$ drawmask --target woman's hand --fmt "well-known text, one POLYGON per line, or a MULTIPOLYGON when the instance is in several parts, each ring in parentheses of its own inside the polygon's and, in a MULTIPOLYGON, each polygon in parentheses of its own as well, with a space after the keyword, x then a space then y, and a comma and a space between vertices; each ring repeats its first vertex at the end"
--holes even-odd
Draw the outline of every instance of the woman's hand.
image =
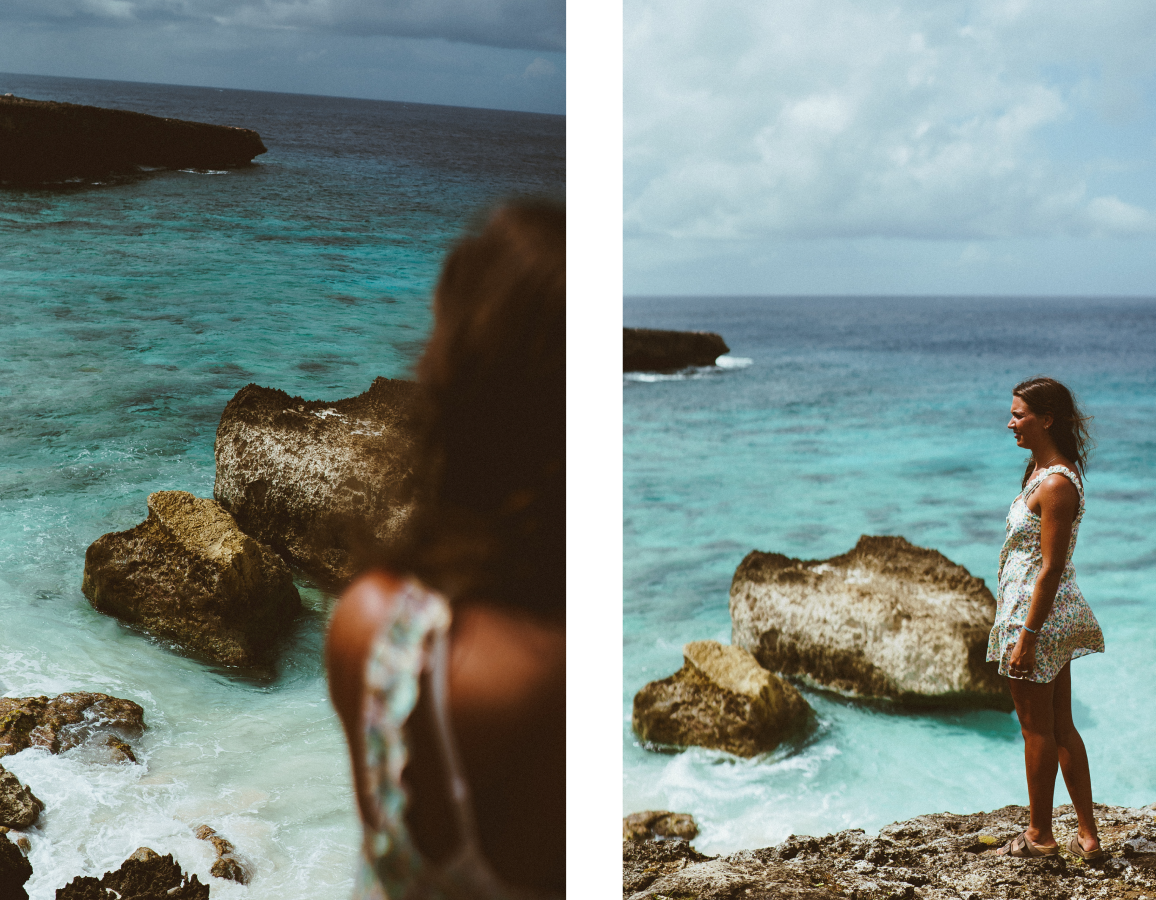
POLYGON ((1035 669, 1036 661, 1036 636, 1021 628, 1019 637, 1009 659, 1009 671, 1010 677, 1022 679, 1028 678, 1035 669))

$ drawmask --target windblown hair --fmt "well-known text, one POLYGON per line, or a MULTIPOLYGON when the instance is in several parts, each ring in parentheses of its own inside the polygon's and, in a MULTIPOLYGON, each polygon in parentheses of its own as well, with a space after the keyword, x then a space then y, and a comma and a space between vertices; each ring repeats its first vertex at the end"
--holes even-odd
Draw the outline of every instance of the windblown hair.
MULTIPOLYGON (((1012 394, 1022 399, 1036 416, 1050 415, 1053 419, 1050 434, 1058 450, 1075 464, 1082 478, 1088 461, 1095 444, 1087 427, 1093 418, 1081 412, 1073 393, 1061 383, 1046 376, 1036 376, 1020 383, 1013 388, 1012 394)), ((1026 485, 1034 466, 1034 460, 1029 458, 1022 483, 1026 485)))
POLYGON ((448 254, 435 292, 435 326, 417 370, 419 389, 415 464, 416 506, 405 543, 385 561, 391 568, 414 575, 452 601, 472 599, 523 609, 540 616, 563 618, 565 611, 565 386, 566 360, 565 209, 546 202, 519 201, 495 210, 481 230, 466 236, 448 254))

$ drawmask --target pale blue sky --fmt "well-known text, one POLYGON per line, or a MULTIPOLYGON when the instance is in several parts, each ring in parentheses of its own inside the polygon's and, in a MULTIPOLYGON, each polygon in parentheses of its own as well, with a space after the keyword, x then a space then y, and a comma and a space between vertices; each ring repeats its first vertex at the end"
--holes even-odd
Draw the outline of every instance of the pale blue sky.
POLYGON ((167 0, 0 0, 0 72, 265 90, 555 113, 565 113, 565 0, 167 0))
POLYGON ((624 285, 626 294, 1156 294, 1156 5, 1146 0, 1088 3, 1069 0, 899 0, 887 4, 854 0, 676 0, 624 0, 624 285))

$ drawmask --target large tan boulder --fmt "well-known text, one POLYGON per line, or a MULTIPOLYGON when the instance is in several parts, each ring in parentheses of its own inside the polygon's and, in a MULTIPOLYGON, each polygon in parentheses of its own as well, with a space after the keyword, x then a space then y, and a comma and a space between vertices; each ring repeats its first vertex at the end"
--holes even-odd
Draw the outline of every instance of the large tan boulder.
POLYGON ((268 661, 275 646, 302 607, 289 567, 268 547, 242 532, 229 514, 216 502, 179 491, 155 492, 148 497, 148 519, 130 530, 103 535, 88 548, 82 590, 95 609, 174 642, 190 651, 226 665, 252 665, 268 661))
POLYGON ((834 690, 868 697, 887 698, 916 705, 973 706, 1011 709, 1010 693, 994 664, 986 662, 986 647, 995 612, 995 600, 982 581, 935 550, 914 546, 901 537, 863 536, 851 552, 826 560, 798 560, 774 553, 751 552, 739 565, 729 593, 733 643, 750 651, 764 667, 786 675, 801 675, 834 690))
POLYGON ((695 745, 715 748, 746 757, 775 749, 782 741, 804 730, 810 718, 810 707, 794 687, 760 666, 750 652, 713 641, 696 641, 684 646, 684 667, 667 678, 647 684, 634 697, 632 723, 635 733, 645 742, 681 746, 695 745))
POLYGON ((326 588, 337 590, 356 573, 363 547, 386 545, 400 537, 412 511, 413 403, 417 386, 411 382, 377 378, 363 395, 335 401, 307 401, 278 390, 249 385, 239 391, 223 410, 215 442, 216 474, 214 496, 246 532, 276 550, 287 561, 326 588))

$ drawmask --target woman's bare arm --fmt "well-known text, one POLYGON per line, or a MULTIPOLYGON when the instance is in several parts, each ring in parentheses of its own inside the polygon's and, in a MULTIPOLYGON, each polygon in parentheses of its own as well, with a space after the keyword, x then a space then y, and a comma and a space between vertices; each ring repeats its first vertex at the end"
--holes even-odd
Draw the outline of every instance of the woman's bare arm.
POLYGON ((402 582, 382 571, 374 571, 363 576, 352 583, 342 596, 331 617, 326 643, 326 664, 331 698, 345 731, 350 750, 355 791, 363 822, 370 819, 364 774, 365 751, 362 718, 365 670, 374 638, 390 610, 402 582))

